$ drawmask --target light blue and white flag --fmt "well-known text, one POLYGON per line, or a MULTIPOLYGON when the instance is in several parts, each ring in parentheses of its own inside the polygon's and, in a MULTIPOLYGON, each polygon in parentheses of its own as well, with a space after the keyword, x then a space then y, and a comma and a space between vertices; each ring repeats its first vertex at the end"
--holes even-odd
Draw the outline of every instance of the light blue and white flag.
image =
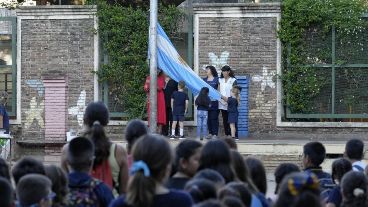
POLYGON ((185 82, 187 87, 191 90, 194 95, 198 95, 202 87, 206 87, 209 88, 209 95, 212 100, 220 100, 221 96, 219 92, 213 88, 208 84, 193 71, 189 66, 180 56, 168 37, 165 33, 159 23, 158 25, 157 39, 157 43, 158 67, 161 69, 169 76, 173 79, 178 82, 182 80, 185 82))

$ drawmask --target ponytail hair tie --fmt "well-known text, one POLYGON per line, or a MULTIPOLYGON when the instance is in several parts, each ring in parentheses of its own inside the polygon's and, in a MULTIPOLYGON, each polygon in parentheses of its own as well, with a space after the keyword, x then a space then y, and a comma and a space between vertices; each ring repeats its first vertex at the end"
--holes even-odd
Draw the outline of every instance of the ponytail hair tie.
POLYGON ((97 120, 93 122, 93 125, 100 125, 100 121, 97 120))
POLYGON ((290 193, 292 196, 296 196, 300 194, 300 193, 303 189, 318 190, 319 188, 319 182, 317 177, 313 174, 304 174, 302 178, 298 177, 295 177, 289 178, 288 183, 288 189, 290 193))
POLYGON ((150 171, 148 165, 143 161, 142 160, 134 162, 130 170, 130 174, 133 175, 138 172, 142 170, 143 170, 144 175, 145 177, 149 177, 150 175, 150 171))
POLYGON ((364 190, 360 188, 355 188, 353 192, 354 197, 358 197, 362 195, 364 195, 364 190))

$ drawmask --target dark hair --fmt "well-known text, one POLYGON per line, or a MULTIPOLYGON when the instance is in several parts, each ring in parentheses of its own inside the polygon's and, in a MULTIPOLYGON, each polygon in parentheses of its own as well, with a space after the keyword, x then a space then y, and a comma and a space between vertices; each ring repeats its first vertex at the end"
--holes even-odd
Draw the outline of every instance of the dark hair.
POLYGON ((310 142, 306 144, 305 144, 303 148, 304 157, 305 156, 307 156, 311 163, 316 167, 320 166, 324 160, 326 155, 326 151, 324 146, 322 143, 318 142, 310 142))
POLYGON ((50 179, 43 175, 35 174, 29 174, 24 176, 19 180, 19 181, 17 185, 17 197, 19 202, 21 206, 29 206, 34 204, 38 204, 42 199, 48 196, 51 191, 51 188, 52 184, 50 180, 50 179))
POLYGON ((109 112, 106 106, 103 102, 93 102, 89 104, 85 110, 84 119, 84 124, 88 127, 86 132, 83 136, 90 139, 93 143, 95 147, 95 153, 94 151, 95 159, 93 165, 95 167, 99 165, 108 158, 110 154, 110 150, 111 142, 106 135, 104 128, 108 124, 109 120, 109 112))
POLYGON ((360 160, 363 158, 364 150, 364 144, 361 140, 357 139, 350 139, 346 144, 345 148, 345 152, 347 156, 349 159, 360 160))
POLYGON ((227 196, 222 199, 222 203, 227 207, 245 207, 242 202, 238 197, 232 196, 227 196))
POLYGON ((225 142, 229 147, 231 149, 237 150, 237 144, 234 139, 234 138, 227 137, 223 139, 225 142))
POLYGON ((276 185, 275 190, 275 194, 277 194, 281 183, 284 177, 294 172, 300 172, 300 170, 298 166, 292 163, 283 163, 279 165, 278 166, 274 173, 276 185))
POLYGON ((134 120, 129 121, 126 127, 125 132, 125 137, 127 141, 127 147, 128 153, 130 153, 134 143, 135 143, 137 139, 138 139, 144 135, 146 135, 149 131, 146 125, 142 120, 138 119, 134 119, 134 120))
POLYGON ((341 184, 341 191, 343 195, 343 201, 341 206, 344 207, 364 207, 368 206, 367 193, 368 195, 367 190, 368 180, 367 178, 362 172, 350 171, 343 176, 341 184))
POLYGON ((341 184, 342 177, 348 172, 352 170, 352 165, 350 161, 346 159, 342 158, 335 160, 332 164, 332 177, 333 181, 338 180, 341 184))
POLYGON ((244 158, 239 152, 235 150, 231 150, 232 162, 233 168, 236 174, 238 179, 243 182, 247 184, 252 192, 254 193, 258 192, 258 190, 251 178, 251 174, 249 169, 245 162, 244 158))
POLYGON ((210 200, 205 201, 195 205, 192 207, 224 207, 224 205, 219 201, 214 199, 210 199, 210 200))
POLYGON ((21 177, 31 173, 45 175, 45 171, 44 166, 41 161, 35 159, 31 157, 24 157, 16 163, 16 164, 12 170, 12 174, 15 182, 17 184, 21 177))
POLYGON ((187 160, 191 159, 189 158, 194 155, 198 149, 202 147, 202 143, 199 142, 194 140, 184 140, 178 144, 175 150, 175 160, 174 169, 178 171, 181 171, 180 160, 182 159, 187 160))
POLYGON ((318 178, 314 174, 300 173, 291 173, 285 177, 281 183, 279 191, 279 196, 274 206, 275 207, 321 207, 319 185, 318 178))
POLYGON ((9 207, 13 206, 14 198, 14 194, 13 189, 11 185, 10 181, 3 177, 0 177, 0 206, 3 207, 9 207))
POLYGON ((59 167, 54 165, 48 165, 50 166, 45 166, 46 176, 51 180, 52 184, 52 190, 56 195, 56 196, 53 201, 53 206, 64 206, 66 201, 65 200, 66 196, 68 193, 68 181, 66 173, 59 167))
POLYGON ((201 153, 200 164, 199 170, 205 169, 207 168, 215 170, 221 174, 227 183, 233 181, 235 178, 235 174, 232 168, 231 163, 231 155, 229 147, 227 146, 225 142, 219 139, 215 140, 212 140, 207 142, 204 146, 201 153))
POLYGON ((11 181, 9 166, 8 165, 4 159, 0 157, 0 177, 6 178, 7 180, 11 181))
POLYGON ((178 86, 180 89, 184 89, 186 85, 184 81, 183 82, 182 80, 178 82, 178 86))
POLYGON ((251 157, 247 157, 245 160, 245 162, 247 166, 250 171, 250 175, 255 185, 259 191, 260 192, 264 194, 266 194, 267 190, 267 182, 265 169, 261 161, 255 158, 251 157))
POLYGON ((202 87, 200 91, 198 96, 197 97, 195 101, 195 104, 198 106, 202 106, 209 107, 209 106, 211 102, 211 101, 208 95, 209 91, 209 88, 205 87, 202 87))
POLYGON ((217 186, 221 186, 225 185, 225 180, 222 176, 221 174, 214 170, 210 169, 204 169, 199 171, 198 171, 196 175, 192 178, 195 179, 200 179, 202 178, 208 180, 212 182, 217 186))
POLYGON ((209 66, 206 66, 206 70, 207 69, 211 70, 211 73, 213 77, 218 77, 218 75, 217 71, 215 67, 211 65, 207 65, 209 66))
POLYGON ((191 196, 194 202, 195 203, 199 203, 207 200, 212 198, 215 199, 217 198, 217 194, 215 185, 209 181, 205 179, 193 179, 186 184, 184 190, 188 192, 191 196))
POLYGON ((88 139, 83 137, 78 137, 71 140, 68 147, 67 159, 68 163, 73 170, 78 171, 89 171, 92 165, 94 156, 94 146, 92 142, 88 139))
MULTIPOLYGON (((223 66, 221 70, 224 71, 229 71, 229 76, 233 78, 235 78, 235 76, 233 70, 229 67, 231 66, 226 65, 224 66, 223 66)), ((222 72, 220 78, 224 78, 223 74, 222 72)))
POLYGON ((252 198, 252 194, 251 192, 244 183, 238 182, 230 182, 223 188, 219 191, 219 197, 221 200, 226 197, 229 196, 234 196, 241 199, 242 204, 246 206, 250 206, 252 198))
POLYGON ((148 167, 150 172, 150 176, 145 176, 144 172, 140 171, 136 172, 132 175, 130 180, 128 184, 128 191, 126 195, 126 200, 128 204, 137 207, 142 207, 151 206, 155 192, 156 186, 156 182, 162 182, 166 174, 167 167, 171 164, 173 155, 172 150, 169 144, 166 139, 159 135, 147 134, 142 138, 138 140, 134 145, 132 151, 133 159, 136 163, 136 161, 143 161, 148 167))

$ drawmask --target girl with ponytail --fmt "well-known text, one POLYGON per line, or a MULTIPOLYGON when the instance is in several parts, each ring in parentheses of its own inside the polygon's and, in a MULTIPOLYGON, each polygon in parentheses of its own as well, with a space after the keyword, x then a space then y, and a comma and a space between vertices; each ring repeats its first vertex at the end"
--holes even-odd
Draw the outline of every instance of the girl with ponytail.
POLYGON ((367 207, 368 205, 368 195, 367 191, 368 181, 367 177, 361 172, 354 171, 350 171, 343 176, 341 186, 342 197, 343 197, 342 207, 367 207))
POLYGON ((175 207, 188 207, 192 206, 192 202, 191 198, 187 193, 180 191, 167 189, 164 185, 170 174, 173 157, 173 152, 168 142, 162 137, 158 135, 145 135, 144 137, 139 139, 134 145, 132 150, 133 160, 133 164, 130 170, 131 177, 130 178, 126 195, 115 200, 110 205, 110 207, 167 207, 175 205, 175 207))
MULTIPOLYGON (((102 181, 112 189, 115 195, 125 193, 128 180, 128 169, 127 154, 125 150, 122 146, 113 143, 107 136, 104 127, 109 123, 109 111, 103 102, 93 102, 89 104, 85 110, 83 121, 84 121, 84 131, 81 135, 91 140, 95 147, 95 157, 91 174, 94 177, 102 181)), ((66 144, 63 149, 62 154, 62 167, 68 172, 66 160, 66 155, 68 144, 66 144)))

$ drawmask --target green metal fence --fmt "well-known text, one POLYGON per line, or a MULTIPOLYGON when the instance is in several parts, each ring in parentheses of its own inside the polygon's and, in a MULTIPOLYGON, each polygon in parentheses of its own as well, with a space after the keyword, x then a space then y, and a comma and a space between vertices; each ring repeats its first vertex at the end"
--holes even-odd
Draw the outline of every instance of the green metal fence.
MULTIPOLYGON (((290 65, 290 54, 287 61, 287 69, 291 70, 296 67, 305 67, 308 72, 313 74, 321 79, 321 85, 318 89, 318 94, 309 102, 311 103, 306 110, 302 112, 292 109, 286 99, 286 111, 285 115, 287 119, 330 119, 333 121, 351 121, 357 118, 364 119, 368 118, 368 28, 359 28, 351 35, 345 36, 341 36, 337 29, 332 28, 330 35, 322 38, 319 32, 318 28, 312 28, 305 36, 306 46, 305 52, 306 62, 311 63, 304 65, 290 65)), ((289 46, 288 50, 289 55, 293 48, 289 46)), ((363 16, 368 18, 368 15, 363 16)))

